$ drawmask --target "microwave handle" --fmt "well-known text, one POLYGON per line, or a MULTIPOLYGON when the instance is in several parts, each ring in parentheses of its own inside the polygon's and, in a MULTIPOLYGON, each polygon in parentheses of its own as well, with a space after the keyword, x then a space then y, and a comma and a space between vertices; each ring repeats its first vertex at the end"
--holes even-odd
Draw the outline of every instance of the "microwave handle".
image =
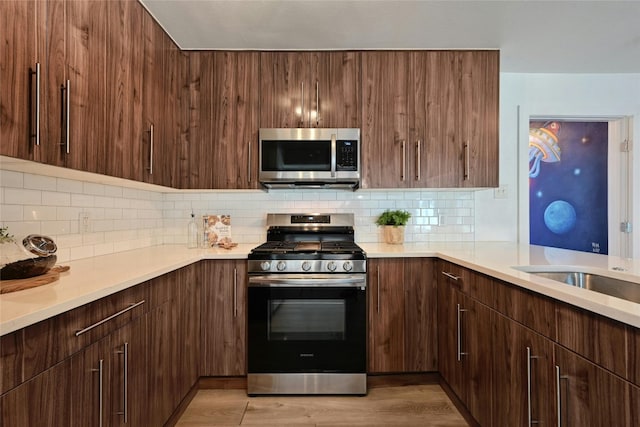
POLYGON ((337 135, 332 133, 331 138, 331 176, 332 178, 336 177, 337 152, 337 135))

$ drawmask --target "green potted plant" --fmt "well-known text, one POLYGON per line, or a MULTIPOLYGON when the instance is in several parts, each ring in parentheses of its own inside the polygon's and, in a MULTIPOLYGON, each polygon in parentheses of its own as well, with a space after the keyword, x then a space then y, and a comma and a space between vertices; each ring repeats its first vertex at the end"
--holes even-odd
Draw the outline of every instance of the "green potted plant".
POLYGON ((383 227, 383 234, 385 243, 394 244, 402 244, 404 241, 405 226, 412 215, 409 212, 404 210, 386 210, 376 219, 376 224, 383 227))

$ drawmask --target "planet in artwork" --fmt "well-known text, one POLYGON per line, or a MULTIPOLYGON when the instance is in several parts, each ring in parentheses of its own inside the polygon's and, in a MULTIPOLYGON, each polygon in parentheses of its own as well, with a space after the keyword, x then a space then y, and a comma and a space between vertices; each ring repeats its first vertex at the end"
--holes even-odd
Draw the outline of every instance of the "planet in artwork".
POLYGON ((556 200, 548 205, 544 212, 544 223, 550 231, 556 234, 564 234, 571 230, 576 225, 576 212, 574 207, 569 203, 563 200, 556 200))

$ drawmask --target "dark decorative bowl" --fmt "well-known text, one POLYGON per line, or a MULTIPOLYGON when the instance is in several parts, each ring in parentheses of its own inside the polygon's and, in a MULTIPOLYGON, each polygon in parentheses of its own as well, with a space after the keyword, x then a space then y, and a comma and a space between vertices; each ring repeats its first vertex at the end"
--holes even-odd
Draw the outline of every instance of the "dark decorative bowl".
POLYGON ((0 280, 23 279, 38 276, 43 274, 50 270, 55 264, 57 260, 56 254, 43 257, 31 258, 13 262, 6 265, 0 269, 0 280))

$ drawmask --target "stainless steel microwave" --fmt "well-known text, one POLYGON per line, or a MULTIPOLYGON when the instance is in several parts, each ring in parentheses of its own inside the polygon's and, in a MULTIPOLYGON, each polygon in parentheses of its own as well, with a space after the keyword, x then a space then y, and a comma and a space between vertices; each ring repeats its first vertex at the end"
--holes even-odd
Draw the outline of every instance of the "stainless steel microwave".
POLYGON ((361 174, 360 151, 360 128, 261 128, 259 132, 259 180, 265 188, 346 188, 355 190, 359 187, 361 174))

